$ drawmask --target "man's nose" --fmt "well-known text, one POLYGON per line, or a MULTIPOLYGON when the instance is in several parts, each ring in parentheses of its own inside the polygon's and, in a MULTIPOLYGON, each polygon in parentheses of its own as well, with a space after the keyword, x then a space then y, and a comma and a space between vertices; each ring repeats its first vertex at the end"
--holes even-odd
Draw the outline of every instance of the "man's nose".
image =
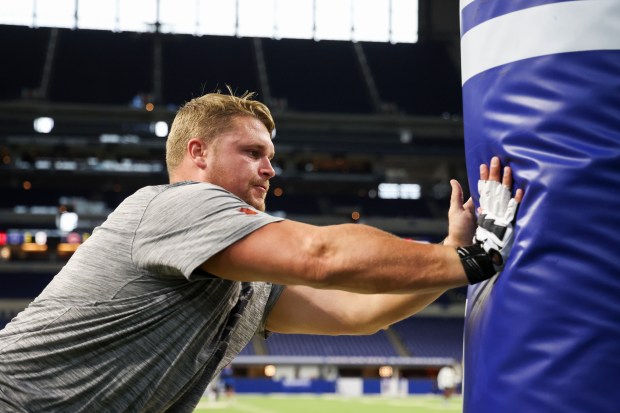
POLYGON ((261 168, 260 171, 261 175, 268 176, 266 177, 271 178, 275 176, 275 171, 269 159, 265 158, 265 161, 261 164, 261 168))

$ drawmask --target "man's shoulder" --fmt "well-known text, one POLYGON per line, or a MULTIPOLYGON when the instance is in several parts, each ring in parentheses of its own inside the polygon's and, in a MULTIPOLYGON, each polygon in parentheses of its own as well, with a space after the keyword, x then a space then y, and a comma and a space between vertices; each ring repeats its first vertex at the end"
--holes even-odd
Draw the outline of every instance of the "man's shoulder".
POLYGON ((211 183, 194 181, 181 181, 178 182, 150 187, 146 187, 142 189, 151 188, 157 192, 188 193, 198 193, 202 192, 207 194, 210 193, 222 193, 235 197, 232 193, 221 187, 211 183))
POLYGON ((229 192, 218 186, 212 184, 193 181, 183 181, 167 184, 146 186, 139 189, 127 198, 126 201, 145 201, 149 202, 157 198, 161 199, 165 199, 169 197, 198 196, 201 192, 205 196, 209 196, 209 193, 220 193, 227 194, 234 196, 229 192))
MULTIPOLYGON (((166 217, 181 216, 188 222, 193 218, 202 220, 209 216, 219 220, 216 213, 224 213, 228 211, 238 211, 242 215, 247 204, 235 195, 223 188, 209 183, 189 181, 184 181, 165 185, 145 187, 139 190, 130 198, 134 198, 136 205, 141 205, 147 217, 157 217, 158 221, 166 217)), ((252 213, 258 214, 257 210, 252 213)))
POLYGON ((142 188, 153 195, 153 199, 157 202, 169 202, 173 204, 188 204, 199 203, 212 200, 218 198, 232 198, 239 201, 239 198, 227 190, 219 186, 210 183, 191 181, 184 181, 169 184, 142 188))

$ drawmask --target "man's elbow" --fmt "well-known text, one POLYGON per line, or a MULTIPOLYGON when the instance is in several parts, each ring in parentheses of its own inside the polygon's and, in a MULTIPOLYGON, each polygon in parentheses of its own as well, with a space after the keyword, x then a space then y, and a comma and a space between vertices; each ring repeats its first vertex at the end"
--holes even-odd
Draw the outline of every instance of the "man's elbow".
POLYGON ((338 325, 336 329, 340 335, 355 335, 359 336, 368 335, 372 335, 389 328, 390 324, 386 324, 384 319, 365 308, 360 305, 356 305, 352 304, 351 306, 342 310, 339 316, 338 325))
POLYGON ((302 256, 298 257, 303 275, 303 279, 307 280, 307 285, 313 288, 320 289, 329 289, 338 287, 336 280, 335 259, 336 257, 333 250, 323 229, 320 229, 314 233, 309 235, 306 239, 306 243, 303 249, 302 256))

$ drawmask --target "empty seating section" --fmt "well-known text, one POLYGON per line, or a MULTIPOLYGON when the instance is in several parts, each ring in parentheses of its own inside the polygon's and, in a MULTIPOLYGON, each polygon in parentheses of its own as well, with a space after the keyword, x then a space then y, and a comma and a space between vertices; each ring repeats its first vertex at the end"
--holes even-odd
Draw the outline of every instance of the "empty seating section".
POLYGON ((267 208, 271 213, 281 211, 290 214, 319 214, 322 212, 316 196, 309 194, 287 194, 282 197, 270 196, 267 201, 267 208))
POLYGON ((249 342, 247 346, 242 349, 242 351, 238 354, 241 356, 249 356, 256 355, 252 342, 249 342))
POLYGON ((463 318, 425 317, 412 317, 396 324, 391 327, 398 335, 412 356, 417 357, 452 357, 460 360, 462 356, 463 318))
MULTIPOLYGON (((288 213, 309 214, 332 214, 338 211, 358 211, 366 217, 415 218, 419 219, 428 218, 438 218, 429 205, 428 201, 424 199, 419 200, 387 199, 370 198, 365 196, 354 196, 342 194, 330 194, 322 196, 286 193, 283 197, 268 197, 267 207, 271 211, 283 211, 288 213)), ((439 218, 447 216, 445 212, 439 218)))
POLYGON ((330 356, 389 357, 398 355, 389 341, 385 332, 381 331, 371 336, 328 336, 291 334, 291 335, 274 334, 265 342, 268 350, 269 355, 298 356, 330 356))
POLYGON ((378 216, 395 218, 400 217, 425 218, 433 218, 434 214, 429 207, 426 200, 413 200, 360 198, 363 212, 365 216, 378 216))

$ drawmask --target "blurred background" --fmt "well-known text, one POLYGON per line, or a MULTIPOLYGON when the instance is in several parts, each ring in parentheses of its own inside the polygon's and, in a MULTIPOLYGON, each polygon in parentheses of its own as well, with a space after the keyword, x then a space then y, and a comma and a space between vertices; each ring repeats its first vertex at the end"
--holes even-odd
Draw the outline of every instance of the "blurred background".
MULTIPOLYGON (((268 212, 310 224, 366 223, 419 242, 439 242, 446 234, 451 177, 459 180, 468 194, 463 145, 458 0, 122 0, 99 2, 92 0, 1 1, 0 10, 0 329, 38 294, 89 235, 124 198, 143 186, 167 183, 164 155, 166 135, 178 106, 201 94, 230 87, 239 94, 251 90, 272 109, 277 128, 275 170, 267 205, 268 212)), ((370 337, 273 336, 267 341, 253 340, 229 369, 237 391, 375 393, 437 392, 435 377, 442 366, 461 362, 465 289, 450 290, 424 312, 370 337)))

